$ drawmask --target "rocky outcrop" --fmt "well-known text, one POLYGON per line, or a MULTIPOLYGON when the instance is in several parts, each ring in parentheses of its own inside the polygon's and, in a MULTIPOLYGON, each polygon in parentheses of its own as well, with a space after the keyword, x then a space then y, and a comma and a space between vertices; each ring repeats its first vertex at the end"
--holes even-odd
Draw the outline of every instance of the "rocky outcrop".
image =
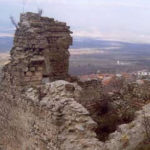
MULTIPOLYGON (((28 149, 35 150, 33 149, 48 150, 112 150, 133 150, 145 137, 145 128, 143 124, 143 110, 136 112, 137 117, 133 122, 119 126, 117 130, 109 136, 109 140, 105 142, 100 142, 96 137, 95 129, 97 125, 90 116, 90 115, 86 108, 80 104, 74 99, 79 99, 81 95, 82 89, 80 86, 75 83, 70 83, 66 81, 61 80, 50 83, 37 87, 31 87, 24 90, 21 95, 14 99, 10 96, 13 99, 8 99, 8 93, 5 93, 5 102, 1 99, 0 103, 1 109, 1 113, 0 121, 1 125, 0 136, 1 137, 0 144, 0 148, 4 150, 24 150, 28 149)), ((145 112, 146 117, 149 117, 150 112, 149 105, 148 105, 143 108, 145 112)))
MULTIPOLYGON (((136 146, 141 143, 141 142, 147 138, 147 136, 145 130, 146 128, 144 123, 145 119, 146 118, 150 119, 150 104, 146 104, 142 109, 142 110, 136 112, 136 116, 135 120, 131 122, 128 124, 124 124, 120 125, 116 131, 109 136, 109 140, 105 142, 105 144, 104 149, 109 150, 122 150, 120 149, 127 150, 135 150, 136 146)), ((148 131, 149 133, 149 130, 148 131)))
MULTIPOLYGON (((96 138, 96 134, 94 131, 95 126, 96 128, 96 124, 89 115, 89 112, 80 104, 75 101, 75 97, 76 98, 80 97, 81 88, 76 84, 70 84, 69 82, 63 81, 59 81, 53 82, 49 84, 47 84, 42 88, 46 94, 41 100, 36 98, 40 95, 32 96, 36 93, 40 94, 34 89, 30 89, 26 92, 25 97, 28 98, 35 103, 39 103, 39 104, 43 109, 44 110, 48 110, 49 112, 49 117, 47 118, 50 122, 49 121, 49 128, 54 131, 53 132, 49 132, 50 134, 48 134, 45 130, 45 138, 41 138, 46 141, 44 142, 45 144, 48 139, 54 139, 55 136, 55 141, 56 146, 48 147, 48 149, 55 149, 55 148, 64 150, 80 150, 84 149, 88 150, 93 149, 97 149, 101 147, 101 143, 96 138), (50 127, 51 123, 54 127, 50 127), (49 135, 51 134, 51 138, 49 135), (51 111, 51 116, 50 114, 51 111)), ((39 130, 43 133, 43 129, 41 128, 41 124, 37 124, 39 130)), ((45 126, 46 124, 44 121, 42 126, 45 126)), ((49 144, 51 143, 46 143, 49 144)))
MULTIPOLYGON (((20 99, 15 106, 10 105, 11 100, 7 102, 2 106, 7 105, 8 107, 7 111, 6 109, 4 114, 8 114, 8 120, 10 116, 11 117, 9 121, 3 120, 4 124, 7 124, 7 126, 3 126, 3 130, 0 131, 0 138, 1 136, 0 144, 2 149, 7 150, 24 150, 28 149, 35 150, 33 149, 48 150, 80 150, 87 149, 85 150, 97 149, 101 147, 101 143, 96 138, 96 134, 94 131, 96 124, 90 116, 88 111, 80 104, 75 101, 75 98, 78 98, 80 96, 81 88, 76 84, 72 84, 68 82, 60 80, 50 83, 44 85, 37 88, 38 87, 27 88, 21 96, 20 99)), ((3 108, 0 109, 4 112, 3 108)))

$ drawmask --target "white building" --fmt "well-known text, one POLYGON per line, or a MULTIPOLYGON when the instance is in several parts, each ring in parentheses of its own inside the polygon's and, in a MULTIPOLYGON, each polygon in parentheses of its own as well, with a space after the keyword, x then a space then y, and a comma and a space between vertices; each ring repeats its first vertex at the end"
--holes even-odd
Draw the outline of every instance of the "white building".
POLYGON ((141 70, 143 71, 138 71, 137 74, 139 76, 150 76, 150 72, 149 72, 146 70, 141 70))

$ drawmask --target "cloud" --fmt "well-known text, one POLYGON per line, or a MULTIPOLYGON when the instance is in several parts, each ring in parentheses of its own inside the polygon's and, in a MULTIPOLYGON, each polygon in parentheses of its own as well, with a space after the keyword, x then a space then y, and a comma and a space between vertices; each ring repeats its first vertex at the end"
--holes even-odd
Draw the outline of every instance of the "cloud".
POLYGON ((6 32, 10 32, 15 31, 15 27, 10 28, 0 27, 0 31, 6 32))
POLYGON ((150 6, 145 4, 144 3, 140 1, 140 2, 136 0, 123 2, 115 0, 116 1, 108 1, 110 2, 107 1, 103 2, 105 1, 101 2, 98 2, 98 1, 92 4, 99 6, 106 7, 122 7, 137 8, 150 8, 150 6))
POLYGON ((123 7, 121 6, 125 7, 148 8, 150 8, 150 6, 148 4, 146 0, 131 0, 133 1, 129 0, 124 1, 116 0, 91 0, 93 1, 89 0, 0 0, 0 2, 2 2, 9 3, 10 1, 14 3, 24 4, 23 3, 26 5, 29 4, 64 4, 71 5, 69 4, 73 5, 76 4, 81 5, 85 5, 83 6, 87 5, 91 6, 92 5, 100 7, 100 6, 103 7, 123 7))
POLYGON ((101 32, 98 30, 85 31, 81 30, 83 31, 75 31, 73 34, 73 36, 78 37, 88 37, 100 39, 115 41, 129 42, 134 43, 150 43, 150 35, 148 34, 139 34, 132 32, 124 32, 118 31, 114 32, 116 31, 112 32, 101 32))
POLYGON ((93 1, 89 0, 25 0, 27 4, 28 2, 33 3, 52 3, 52 4, 56 3, 63 4, 68 4, 66 5, 71 4, 71 5, 75 4, 82 5, 86 6, 85 5, 89 6, 93 5, 97 7, 97 6, 100 7, 125 7, 140 8, 150 8, 150 6, 148 4, 150 4, 150 3, 146 3, 148 2, 146 0, 140 1, 142 0, 131 0, 133 1, 129 0, 124 1, 116 0, 91 0, 93 1))
POLYGON ((15 35, 8 33, 0 33, 0 37, 13 37, 15 35))
POLYGON ((131 0, 133 1, 129 0, 124 1, 116 0, 91 0, 93 1, 89 0, 0 0, 0 3, 4 2, 7 3, 11 2, 13 3, 28 4, 30 3, 34 4, 38 3, 47 4, 51 4, 49 3, 53 4, 57 3, 62 4, 72 4, 72 5, 74 4, 85 5, 83 6, 88 5, 102 6, 109 7, 107 6, 111 7, 115 6, 115 7, 119 6, 120 8, 120 6, 127 7, 131 7, 146 8, 150 8, 149 3, 150 5, 150 3, 146 1, 148 0, 131 0))
POLYGON ((1 24, 0 31, 0 36, 11 36, 13 31, 5 29, 5 27, 11 28, 12 26, 9 19, 9 15, 11 14, 19 21, 19 15, 23 8, 22 6, 24 1, 24 8, 25 12, 30 11, 37 12, 38 7, 39 8, 43 9, 43 15, 46 16, 53 17, 57 20, 67 22, 67 24, 71 26, 71 30, 74 32, 74 36, 80 36, 97 38, 101 38, 111 40, 115 40, 139 42, 143 42, 150 43, 150 33, 149 29, 150 23, 149 19, 150 9, 150 1, 146 0, 88 0, 0 0, 0 8, 2 12, 0 16, 1 24), (97 29, 90 29, 95 28, 97 29))

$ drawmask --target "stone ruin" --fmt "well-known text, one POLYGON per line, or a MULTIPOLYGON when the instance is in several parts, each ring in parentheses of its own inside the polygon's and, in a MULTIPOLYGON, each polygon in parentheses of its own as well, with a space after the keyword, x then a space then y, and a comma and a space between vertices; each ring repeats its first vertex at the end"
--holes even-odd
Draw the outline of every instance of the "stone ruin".
MULTIPOLYGON (((3 77, 0 88, 0 150, 133 150, 144 138, 144 129, 141 121, 142 117, 142 111, 137 112, 138 115, 135 120, 129 124, 124 124, 118 127, 116 131, 110 135, 108 140, 104 142, 100 141, 97 137, 95 130, 98 126, 91 116, 87 108, 87 104, 91 101, 98 100, 101 98, 102 91, 101 86, 101 82, 97 80, 91 81, 82 81, 78 80, 71 82, 65 81, 68 77, 69 54, 68 49, 70 44, 72 44, 69 27, 64 23, 58 22, 46 17, 42 17, 35 13, 28 13, 30 12, 21 15, 21 19, 15 34, 14 41, 14 46, 11 51, 11 57, 10 62, 3 69, 3 77)), ((150 107, 149 104, 143 108, 147 117, 150 113, 150 107)))
MULTIPOLYGON (((46 81, 46 82, 60 79, 64 80, 68 77, 69 57, 69 53, 68 49, 72 42, 72 38, 70 35, 71 31, 69 29, 70 27, 66 25, 66 23, 56 21, 52 18, 45 17, 41 17, 39 14, 27 12, 29 13, 21 14, 20 21, 17 28, 14 39, 14 45, 11 51, 11 64, 9 64, 10 72, 12 78, 12 82, 18 85, 35 84, 39 84, 46 81)), ((8 73, 8 69, 7 70, 8 73)))

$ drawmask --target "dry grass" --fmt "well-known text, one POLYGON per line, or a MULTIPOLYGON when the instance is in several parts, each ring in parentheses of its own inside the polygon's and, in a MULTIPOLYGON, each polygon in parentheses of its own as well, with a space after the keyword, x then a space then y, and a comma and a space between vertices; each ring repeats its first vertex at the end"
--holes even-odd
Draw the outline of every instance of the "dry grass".
POLYGON ((8 53, 0 53, 0 67, 1 67, 9 62, 10 54, 8 53))

